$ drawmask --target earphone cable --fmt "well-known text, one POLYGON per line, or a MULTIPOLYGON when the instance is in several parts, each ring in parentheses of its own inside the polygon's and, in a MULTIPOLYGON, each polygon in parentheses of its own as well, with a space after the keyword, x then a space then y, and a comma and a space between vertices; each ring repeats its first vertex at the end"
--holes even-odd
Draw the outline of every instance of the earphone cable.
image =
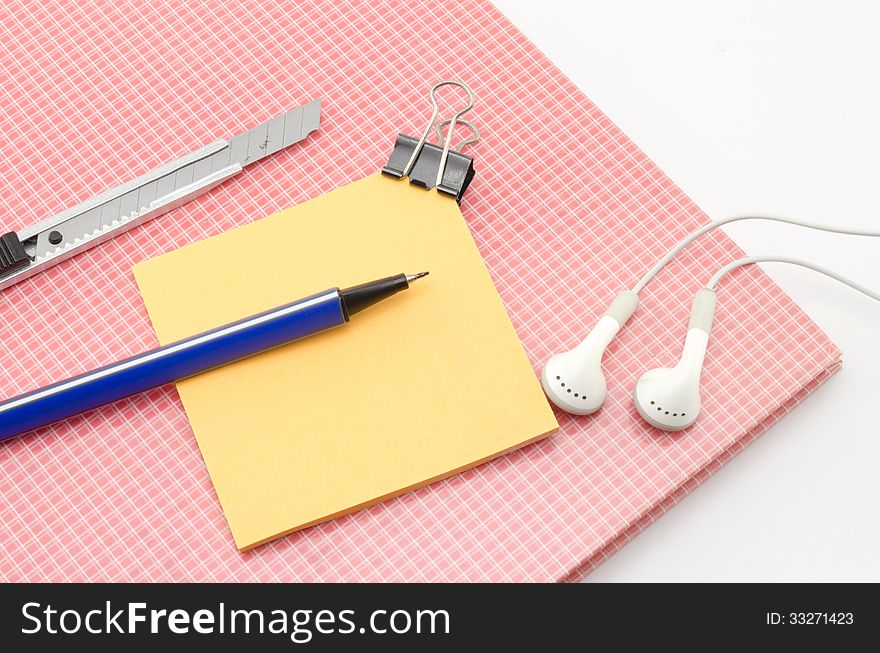
POLYGON ((723 267, 711 278, 706 288, 714 291, 721 280, 735 270, 741 267, 757 263, 783 263, 795 265, 809 269, 829 277, 875 300, 880 301, 880 294, 830 269, 807 260, 782 256, 764 255, 741 258, 723 267))
POLYGON ((673 258, 690 244, 704 234, 717 228, 733 222, 748 220, 763 220, 788 224, 821 231, 846 235, 873 237, 880 237, 880 231, 864 229, 846 228, 835 225, 809 222, 778 216, 737 215, 719 219, 704 226, 692 232, 671 249, 647 272, 632 290, 636 294, 640 293, 644 288, 673 258))

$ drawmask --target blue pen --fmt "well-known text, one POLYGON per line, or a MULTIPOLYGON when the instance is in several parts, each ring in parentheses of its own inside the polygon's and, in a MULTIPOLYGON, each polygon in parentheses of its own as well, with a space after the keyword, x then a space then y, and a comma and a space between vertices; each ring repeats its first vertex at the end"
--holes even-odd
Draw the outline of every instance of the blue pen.
POLYGON ((401 274, 345 289, 333 288, 268 311, 168 345, 0 403, 0 441, 10 438, 97 407, 228 364, 346 323, 352 315, 408 287, 414 280, 427 276, 427 271, 412 275, 401 274))

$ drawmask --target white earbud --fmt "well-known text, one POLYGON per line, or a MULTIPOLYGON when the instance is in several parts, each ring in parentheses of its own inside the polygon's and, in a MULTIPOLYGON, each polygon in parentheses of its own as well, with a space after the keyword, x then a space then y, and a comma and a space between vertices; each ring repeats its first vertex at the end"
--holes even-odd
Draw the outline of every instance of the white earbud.
POLYGON ((700 410, 700 378, 715 309, 715 290, 704 288, 695 295, 688 330, 680 360, 674 367, 653 369, 643 374, 636 384, 633 396, 635 405, 640 415, 652 426, 667 431, 677 431, 687 428, 695 422, 700 410))
MULTIPOLYGON (((601 366, 603 352, 639 305, 638 295, 674 257, 703 234, 731 222, 756 219, 784 223, 827 232, 859 236, 880 237, 880 231, 841 227, 835 224, 820 224, 773 216, 733 216, 709 223, 693 231, 673 247, 648 270, 631 291, 621 292, 584 341, 572 350, 550 357, 542 372, 542 385, 549 399, 562 410, 579 415, 591 414, 600 408, 606 396, 606 382, 601 366)), ((740 259, 721 269, 695 297, 691 320, 681 359, 675 367, 651 370, 640 378, 634 391, 634 402, 642 417, 655 427, 670 431, 682 430, 693 424, 700 409, 699 383, 715 306, 714 288, 720 279, 738 267, 761 262, 786 262, 809 268, 833 278, 879 301, 880 295, 829 270, 803 260, 772 256, 759 256, 740 259)))
POLYGON ((545 365, 542 374, 542 386, 549 399, 562 410, 577 415, 588 415, 598 410, 603 404, 606 394, 606 381, 601 366, 602 358, 609 343, 638 307, 638 295, 630 290, 619 293, 603 316, 583 341, 571 350, 552 356, 545 365))

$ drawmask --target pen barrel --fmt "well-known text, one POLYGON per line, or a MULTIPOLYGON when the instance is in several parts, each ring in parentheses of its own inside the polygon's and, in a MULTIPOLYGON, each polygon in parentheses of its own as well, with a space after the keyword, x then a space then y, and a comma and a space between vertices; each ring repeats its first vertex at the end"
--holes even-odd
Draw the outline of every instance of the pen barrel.
POLYGON ((254 355, 343 324, 346 320, 338 289, 331 289, 280 307, 107 366, 6 401, 0 404, 0 441, 147 390, 186 378, 254 355))

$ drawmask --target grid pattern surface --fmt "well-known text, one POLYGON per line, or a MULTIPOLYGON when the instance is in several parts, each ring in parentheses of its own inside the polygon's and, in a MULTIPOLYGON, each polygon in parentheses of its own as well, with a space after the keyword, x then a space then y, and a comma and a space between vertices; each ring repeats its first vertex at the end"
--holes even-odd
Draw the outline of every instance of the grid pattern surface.
MULTIPOLYGON (((134 263, 275 212, 373 172, 383 163, 398 131, 417 134, 429 109, 425 89, 437 79, 452 77, 470 82, 480 102, 471 115, 485 136, 473 150, 478 172, 461 208, 536 371, 549 355, 577 343, 619 289, 631 286, 648 263, 707 218, 665 175, 493 7, 482 0, 283 3, 275 0, 42 3, 38 0, 13 0, 0 4, 0 115, 3 227, 16 230, 224 135, 232 135, 317 96, 323 98, 322 129, 303 144, 273 156, 193 203, 4 292, 0 320, 0 394, 8 397, 157 345, 130 270, 134 263)), ((40 581, 565 580, 588 572, 786 412, 836 369, 840 352, 758 268, 741 271, 721 285, 715 331, 704 372, 704 412, 695 427, 677 436, 661 435, 641 423, 628 397, 635 380, 644 369, 674 361, 680 349, 692 294, 720 265, 742 253, 721 234, 711 234, 685 252, 646 289, 640 311, 607 352, 609 400, 597 416, 577 419, 560 413, 560 434, 464 474, 241 555, 236 551, 175 389, 167 386, 0 446, 0 579, 40 581)))

